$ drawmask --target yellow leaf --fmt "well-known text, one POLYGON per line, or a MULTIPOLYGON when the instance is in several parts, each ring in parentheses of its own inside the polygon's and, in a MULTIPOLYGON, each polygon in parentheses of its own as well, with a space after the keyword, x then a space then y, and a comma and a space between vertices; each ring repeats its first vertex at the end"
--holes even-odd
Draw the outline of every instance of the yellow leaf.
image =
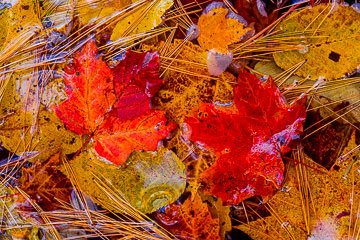
MULTIPOLYGON (((118 22, 113 30, 113 35, 112 33, 110 40, 115 41, 119 39, 119 38, 135 34, 147 32, 156 27, 163 22, 163 16, 168 9, 173 5, 173 0, 154 0, 141 7, 137 10, 128 16, 122 19, 118 22)), ((133 0, 134 3, 137 0, 133 0)))
POLYGON ((28 121, 32 119, 31 113, 16 113, 5 118, 4 119, 4 123, 0 129, 0 142, 6 149, 18 155, 21 155, 26 152, 30 152, 33 153, 43 151, 36 159, 45 160, 61 149, 64 154, 69 154, 74 153, 82 147, 82 144, 86 141, 81 136, 74 134, 70 131, 66 130, 63 124, 53 112, 45 110, 42 105, 39 110, 35 131, 31 132, 33 124, 28 121))
POLYGON ((122 9, 131 4, 133 2, 130 0, 108 0, 102 1, 86 0, 82 0, 78 2, 77 6, 76 11, 79 15, 81 23, 84 25, 91 23, 92 23, 103 17, 110 16, 114 11, 122 9))
POLYGON ((7 84, 4 90, 4 94, 0 100, 0 116, 3 116, 3 124, 0 125, 0 141, 5 148, 10 151, 19 155, 25 152, 37 152, 51 149, 43 153, 37 157, 43 160, 47 159, 62 148, 62 152, 66 154, 74 153, 81 148, 83 141, 81 136, 74 134, 70 131, 66 130, 63 124, 54 112, 47 110, 40 102, 46 103, 60 101, 60 93, 56 93, 54 89, 56 84, 56 80, 44 87, 38 87, 39 76, 33 72, 33 68, 8 74, 7 79, 7 84), (41 90, 48 96, 42 99, 41 90))
POLYGON ((0 57, 0 62, 5 60, 28 42, 28 40, 34 36, 38 32, 42 29, 41 23, 37 15, 34 10, 35 6, 33 0, 20 0, 10 9, 6 9, 4 13, 1 14, 0 19, 0 57))
POLYGON ((305 62, 295 74, 304 77, 310 75, 312 79, 316 80, 321 76, 329 80, 343 77, 346 74, 355 71, 360 62, 360 45, 358 44, 360 39, 359 32, 360 34, 360 14, 351 7, 341 5, 337 5, 337 9, 330 13, 331 4, 320 4, 310 9, 304 9, 300 12, 296 11, 289 15, 280 25, 280 29, 289 34, 297 32, 305 32, 300 41, 298 39, 295 44, 298 44, 299 50, 279 52, 274 54, 274 59, 277 65, 284 69, 287 69, 305 60, 305 62), (310 34, 303 31, 307 30, 310 34))

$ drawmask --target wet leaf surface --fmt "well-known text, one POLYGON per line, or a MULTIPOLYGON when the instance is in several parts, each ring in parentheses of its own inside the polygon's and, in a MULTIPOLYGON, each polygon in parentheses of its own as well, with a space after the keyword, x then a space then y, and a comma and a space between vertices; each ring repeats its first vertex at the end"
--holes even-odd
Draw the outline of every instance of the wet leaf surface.
POLYGON ((166 136, 175 126, 171 124, 167 125, 167 121, 162 111, 150 110, 149 100, 159 88, 162 82, 158 77, 156 70, 158 66, 158 53, 149 53, 139 54, 128 52, 125 60, 111 70, 101 58, 96 58, 98 52, 95 42, 91 41, 75 56, 73 65, 66 68, 67 74, 65 78, 66 92, 69 98, 58 106, 53 107, 56 114, 64 123, 67 129, 81 135, 94 135, 95 147, 99 154, 115 164, 123 164, 133 150, 156 150, 159 141, 166 136))
POLYGON ((124 167, 118 167, 112 164, 103 162, 94 151, 84 152, 74 159, 70 164, 79 182, 81 189, 86 193, 101 202, 105 202, 106 206, 111 208, 111 204, 112 200, 107 198, 95 181, 95 175, 101 179, 106 179, 111 182, 111 187, 121 192, 133 207, 145 213, 150 213, 177 200, 184 190, 186 182, 185 168, 183 164, 173 152, 165 149, 161 149, 157 152, 140 152, 134 151, 129 157, 124 167))
POLYGON ((69 203, 70 201, 70 195, 73 188, 69 180, 65 178, 65 175, 60 172, 56 167, 61 164, 60 159, 60 153, 57 153, 49 158, 46 162, 36 162, 31 166, 27 168, 23 168, 19 182, 21 189, 25 191, 29 195, 31 199, 35 202, 43 209, 47 211, 53 210, 57 209, 57 205, 59 205, 59 200, 69 203))
MULTIPOLYGON (((270 239, 278 235, 301 238, 318 239, 328 238, 329 239, 347 239, 348 234, 353 234, 354 231, 353 226, 349 227, 349 224, 357 218, 349 210, 349 206, 357 206, 359 201, 358 196, 358 187, 357 185, 359 174, 356 169, 357 162, 354 155, 345 161, 335 164, 329 171, 314 162, 303 154, 301 160, 305 165, 289 168, 288 178, 285 182, 286 189, 273 197, 269 202, 267 206, 273 215, 236 227, 246 232, 255 239, 270 239), (309 193, 312 197, 302 201, 299 198, 299 194, 304 196, 309 193), (306 211, 305 205, 309 208, 306 211), (296 178, 289 176, 299 176, 296 178)), ((354 135, 344 151, 345 154, 354 147, 354 135)))
POLYGON ((202 104, 199 110, 195 112, 194 117, 185 118, 191 140, 208 149, 218 157, 215 164, 201 174, 202 179, 208 193, 221 197, 225 204, 236 204, 249 197, 256 195, 260 195, 265 198, 272 194, 282 184, 284 168, 281 155, 289 151, 289 145, 291 141, 297 139, 302 131, 302 125, 305 119, 305 109, 302 99, 291 106, 286 103, 270 78, 264 84, 254 76, 243 70, 238 78, 238 85, 234 91, 235 98, 234 102, 235 108, 220 107, 213 104, 202 104))
POLYGON ((302 43, 299 46, 299 50, 285 51, 274 54, 274 58, 277 65, 284 69, 287 69, 304 60, 307 60, 295 74, 304 77, 309 75, 315 80, 322 76, 329 80, 340 78, 349 73, 355 71, 360 62, 359 57, 355 54, 359 37, 358 31, 360 30, 358 19, 360 15, 351 7, 337 4, 332 12, 332 5, 320 4, 310 9, 306 9, 300 12, 294 12, 285 19, 280 26, 284 32, 291 33, 298 31, 311 30, 312 35, 304 34, 302 43), (327 14, 320 14, 324 11, 327 14))
POLYGON ((359 60, 357 54, 359 3, 347 8, 344 3, 320 4, 314 1, 298 4, 289 1, 237 0, 212 1, 192 0, 127 0, 123 1, 7 0, 0 4, 0 181, 1 238, 18 239, 108 238, 113 239, 252 239, 343 239, 352 239, 359 233, 358 208, 358 147, 354 143, 354 136, 358 138, 358 72, 359 60), (303 67, 294 65, 303 60, 303 67), (314 83, 321 76, 326 78, 314 83), (305 107, 308 117, 305 123, 305 107))

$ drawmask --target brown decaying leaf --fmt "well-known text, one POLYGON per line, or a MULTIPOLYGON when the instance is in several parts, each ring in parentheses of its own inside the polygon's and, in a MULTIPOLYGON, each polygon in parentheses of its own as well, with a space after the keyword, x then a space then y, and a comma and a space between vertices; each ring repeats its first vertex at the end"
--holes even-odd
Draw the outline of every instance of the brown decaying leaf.
POLYGON ((60 152, 59 152, 49 158, 46 162, 42 162, 38 161, 34 163, 28 168, 23 167, 21 171, 21 176, 19 180, 20 185, 22 190, 26 192, 31 198, 34 201, 45 210, 52 210, 57 209, 58 199, 65 202, 69 202, 72 189, 72 185, 65 175, 55 168, 60 162, 60 152))
POLYGON ((219 219, 213 219, 210 212, 209 212, 207 204, 202 202, 201 198, 197 194, 192 201, 190 197, 182 204, 171 204, 165 207, 163 211, 162 210, 155 213, 155 218, 160 225, 169 231, 178 239, 185 240, 190 238, 191 239, 215 240, 220 239, 219 232, 219 219))

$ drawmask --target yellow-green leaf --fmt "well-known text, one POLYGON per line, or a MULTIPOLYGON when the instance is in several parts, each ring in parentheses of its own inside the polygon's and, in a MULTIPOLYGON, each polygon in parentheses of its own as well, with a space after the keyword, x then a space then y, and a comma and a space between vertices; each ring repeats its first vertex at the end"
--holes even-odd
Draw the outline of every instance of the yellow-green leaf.
POLYGON ((165 149, 162 149, 157 152, 140 152, 134 151, 127 160, 125 168, 120 168, 116 165, 103 162, 94 151, 84 152, 75 158, 70 164, 76 176, 80 186, 83 191, 107 207, 111 209, 111 202, 96 183, 94 175, 109 180, 114 188, 120 191, 131 204, 135 208, 145 213, 150 213, 160 208, 177 200, 179 196, 184 192, 186 182, 185 169, 183 164, 173 152, 165 149))

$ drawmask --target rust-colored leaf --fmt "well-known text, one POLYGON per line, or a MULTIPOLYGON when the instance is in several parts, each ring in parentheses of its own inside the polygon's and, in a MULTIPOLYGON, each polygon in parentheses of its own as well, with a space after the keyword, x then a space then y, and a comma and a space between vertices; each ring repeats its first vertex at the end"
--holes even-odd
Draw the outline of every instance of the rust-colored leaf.
POLYGON ((202 202, 201 198, 197 194, 193 201, 189 198, 182 204, 171 204, 165 207, 163 211, 159 210, 155 215, 156 219, 160 225, 169 231, 178 239, 204 239, 213 240, 220 239, 219 234, 220 227, 219 226, 219 219, 217 218, 213 219, 209 210, 207 204, 202 202))
POLYGON ((34 201, 38 204, 45 210, 55 210, 58 203, 57 199, 67 202, 69 202, 72 189, 72 186, 70 182, 56 167, 59 163, 60 159, 60 152, 51 157, 45 162, 41 163, 40 161, 35 162, 33 165, 27 168, 22 168, 21 175, 19 182, 22 190, 26 192, 30 197, 34 201))

